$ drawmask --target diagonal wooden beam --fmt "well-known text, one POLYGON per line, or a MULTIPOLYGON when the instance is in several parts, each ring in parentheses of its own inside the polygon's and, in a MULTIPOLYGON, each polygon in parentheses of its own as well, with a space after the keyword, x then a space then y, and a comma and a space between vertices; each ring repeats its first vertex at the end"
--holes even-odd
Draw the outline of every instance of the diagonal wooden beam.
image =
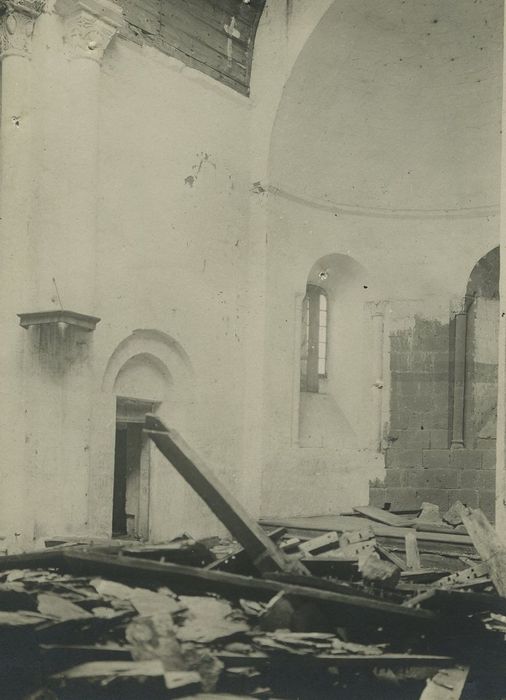
POLYGON ((397 630, 404 623, 410 627, 419 624, 429 629, 440 623, 440 615, 436 611, 413 608, 362 595, 355 595, 352 590, 345 593, 311 587, 312 580, 308 579, 310 586, 289 583, 269 577, 259 578, 203 569, 197 567, 163 563, 120 555, 99 552, 92 548, 86 551, 73 547, 64 553, 64 570, 80 575, 98 576, 148 588, 166 586, 178 594, 203 594, 215 593, 234 599, 243 598, 266 602, 281 591, 290 599, 299 599, 321 605, 338 615, 340 621, 361 627, 395 625, 397 630))
POLYGON ((261 572, 277 571, 309 574, 307 568, 297 560, 291 560, 278 548, 214 474, 203 458, 194 451, 176 431, 167 428, 158 417, 147 413, 145 423, 145 432, 165 457, 208 506, 249 555, 253 563, 261 572))

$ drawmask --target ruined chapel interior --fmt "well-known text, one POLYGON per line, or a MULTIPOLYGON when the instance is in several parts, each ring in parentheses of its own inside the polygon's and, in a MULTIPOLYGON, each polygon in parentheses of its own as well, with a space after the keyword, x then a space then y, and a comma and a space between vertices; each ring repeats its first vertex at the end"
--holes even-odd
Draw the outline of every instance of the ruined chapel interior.
MULTIPOLYGON (((469 609, 490 612, 486 630, 506 635, 506 314, 504 280, 506 150, 503 146, 504 4, 502 0, 0 0, 0 399, 0 681, 18 689, 27 669, 39 668, 27 652, 56 660, 64 642, 48 628, 86 617, 144 614, 124 585, 145 586, 178 610, 163 634, 174 641, 183 605, 176 598, 206 581, 205 595, 224 595, 232 589, 243 610, 230 635, 250 635, 251 619, 265 621, 282 597, 292 616, 263 629, 254 674, 245 674, 238 647, 224 651, 219 633, 210 640, 216 677, 158 656, 130 639, 128 663, 157 662, 157 671, 135 670, 148 684, 164 677, 162 694, 117 697, 180 697, 182 688, 213 692, 223 684, 231 654, 253 698, 371 697, 346 694, 347 673, 332 670, 324 685, 345 694, 313 694, 307 672, 299 692, 251 680, 269 655, 304 643, 328 667, 328 654, 384 656, 379 636, 393 620, 397 645, 389 658, 397 684, 399 656, 419 669, 430 653, 431 673, 406 675, 415 693, 379 696, 404 700, 504 700, 506 692, 489 689, 485 660, 495 658, 486 635, 451 643, 418 631, 435 623, 469 632, 469 609), (456 680, 445 695, 428 694, 440 666, 456 680), (353 636, 358 619, 377 626, 353 636), (468 657, 483 646, 483 665, 468 657), (188 571, 198 553, 198 573, 188 571), (272 637, 280 632, 311 637, 272 637)), ((83 695, 11 693, 13 700, 91 699, 87 685, 83 695)), ((125 661, 125 647, 93 646, 103 663, 125 661)), ((89 658, 91 642, 77 634, 65 659, 89 658)))
POLYGON ((39 3, 4 3, 2 83, 2 220, 4 247, 2 285, 2 394, 9 413, 1 425, 3 498, 0 529, 9 548, 30 547, 50 534, 132 534, 157 542, 184 529, 205 533, 213 519, 182 480, 166 468, 142 435, 144 414, 155 411, 205 455, 232 489, 255 515, 310 515, 337 512, 362 502, 403 511, 429 501, 446 510, 456 498, 495 519, 498 359, 503 6, 498 0, 452 2, 365 0, 211 3, 140 0, 39 3), (217 28, 218 18, 230 11, 233 24, 217 28), (84 24, 75 23, 77 5, 84 24))

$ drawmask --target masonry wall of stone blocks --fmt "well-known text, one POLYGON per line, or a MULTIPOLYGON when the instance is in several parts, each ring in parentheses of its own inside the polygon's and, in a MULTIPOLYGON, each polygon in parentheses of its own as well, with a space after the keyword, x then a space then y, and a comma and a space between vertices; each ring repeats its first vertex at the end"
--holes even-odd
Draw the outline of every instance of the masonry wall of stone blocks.
POLYGON ((382 507, 389 503, 392 510, 405 510, 419 508, 424 501, 438 504, 443 514, 457 499, 472 507, 480 507, 490 519, 494 519, 495 483, 495 439, 471 440, 471 448, 451 447, 452 395, 452 325, 416 317, 413 327, 394 333, 390 339, 390 373, 391 377, 390 422, 385 443, 386 476, 383 482, 375 482, 370 489, 370 503, 382 507))

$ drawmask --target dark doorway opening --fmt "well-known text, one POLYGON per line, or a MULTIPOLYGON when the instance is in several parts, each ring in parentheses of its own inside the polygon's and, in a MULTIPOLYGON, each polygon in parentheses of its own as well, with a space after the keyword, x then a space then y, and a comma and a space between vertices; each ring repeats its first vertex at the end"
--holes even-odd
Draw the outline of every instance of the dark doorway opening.
POLYGON ((149 443, 143 434, 144 414, 155 411, 155 404, 144 400, 117 398, 117 409, 115 443, 114 476, 112 520, 112 533, 114 537, 130 537, 148 539, 149 535, 149 443))

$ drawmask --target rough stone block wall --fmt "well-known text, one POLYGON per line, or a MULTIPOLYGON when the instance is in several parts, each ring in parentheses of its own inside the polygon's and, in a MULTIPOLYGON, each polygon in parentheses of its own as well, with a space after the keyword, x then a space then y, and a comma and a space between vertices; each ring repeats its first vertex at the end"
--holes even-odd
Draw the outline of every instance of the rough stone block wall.
POLYGON ((386 439, 387 446, 385 452, 386 476, 383 482, 375 482, 370 489, 370 503, 381 507, 388 502, 394 510, 419 508, 424 501, 438 504, 443 514, 455 500, 460 500, 470 506, 482 508, 488 517, 493 519, 495 494, 495 440, 482 441, 476 449, 450 448, 451 394, 451 356, 450 327, 437 321, 416 318, 413 327, 394 333, 390 339, 391 400, 390 426, 386 439))

